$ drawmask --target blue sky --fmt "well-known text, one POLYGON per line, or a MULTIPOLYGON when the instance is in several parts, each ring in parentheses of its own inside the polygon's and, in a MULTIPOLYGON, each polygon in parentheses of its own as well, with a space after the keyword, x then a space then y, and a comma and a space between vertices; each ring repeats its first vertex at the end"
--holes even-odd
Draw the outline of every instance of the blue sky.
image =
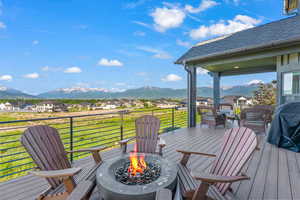
MULTIPOLYGON (((35 94, 59 88, 84 87, 90 87, 103 88, 114 91, 145 86, 152 86, 176 88, 186 88, 186 74, 181 66, 173 64, 178 57, 188 50, 190 46, 204 40, 272 21, 283 18, 282 11, 282 1, 264 0, 176 0, 169 1, 147 0, 27 0, 0 0, 0 86, 10 87, 35 94)), ((260 80, 268 82, 276 78, 274 73, 227 77, 222 78, 222 86, 229 86, 248 83, 253 80, 260 80)), ((200 72, 198 76, 198 86, 211 86, 211 78, 206 74, 200 72)))

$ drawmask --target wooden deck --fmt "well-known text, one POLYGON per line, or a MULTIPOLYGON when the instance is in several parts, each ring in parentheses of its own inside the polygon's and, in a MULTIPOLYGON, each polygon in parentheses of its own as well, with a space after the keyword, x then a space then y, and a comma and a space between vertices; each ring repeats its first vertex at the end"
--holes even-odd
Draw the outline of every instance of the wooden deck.
MULTIPOLYGON (((260 146, 261 150, 256 152, 245 167, 243 172, 252 178, 250 180, 237 183, 232 186, 235 199, 300 199, 300 153, 296 153, 282 149, 277 148, 265 142, 265 137, 259 134, 260 146)), ((194 129, 182 129, 164 134, 162 137, 166 140, 167 146, 164 151, 165 157, 176 162, 180 159, 180 154, 174 150, 181 149, 214 153, 219 149, 221 139, 224 133, 225 129, 192 128, 194 129)), ((39 193, 47 188, 47 183, 42 179, 30 175, 7 182, 0 183, 0 200, 21 200, 34 199, 39 193)), ((212 163, 212 159, 198 156, 192 156, 188 166, 195 172, 207 171, 212 163)), ((113 149, 104 153, 104 160, 120 154, 120 149, 113 149)), ((92 164, 90 157, 76 162, 76 165, 83 166, 92 164)))

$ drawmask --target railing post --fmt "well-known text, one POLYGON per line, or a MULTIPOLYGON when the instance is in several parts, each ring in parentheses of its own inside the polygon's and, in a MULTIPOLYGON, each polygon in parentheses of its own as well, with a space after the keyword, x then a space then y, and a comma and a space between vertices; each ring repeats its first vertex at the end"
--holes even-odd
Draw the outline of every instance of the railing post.
POLYGON ((175 126, 175 118, 174 120, 175 116, 175 109, 173 106, 172 111, 172 130, 174 130, 175 126))
POLYGON ((154 109, 152 109, 151 112, 152 112, 152 116, 154 116, 154 109))
POLYGON ((124 113, 122 110, 120 113, 120 121, 121 119, 120 126, 120 140, 123 140, 123 127, 124 113))
POLYGON ((70 152, 71 150, 70 156, 71 164, 73 161, 73 151, 72 153, 73 149, 73 117, 70 117, 70 152))

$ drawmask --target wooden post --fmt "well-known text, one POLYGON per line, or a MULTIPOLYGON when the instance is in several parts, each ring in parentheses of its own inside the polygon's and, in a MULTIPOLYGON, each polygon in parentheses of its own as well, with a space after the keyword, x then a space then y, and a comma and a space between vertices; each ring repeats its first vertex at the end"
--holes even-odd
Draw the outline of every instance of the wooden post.
POLYGON ((214 72, 212 73, 213 81, 213 94, 214 108, 217 109, 218 109, 220 102, 220 73, 218 72, 214 72))
POLYGON ((196 77, 196 68, 194 67, 190 67, 186 65, 185 68, 185 69, 187 72, 187 97, 188 103, 187 101, 188 111, 188 126, 189 128, 197 126, 196 125, 196 111, 197 113, 196 102, 197 91, 196 82, 197 84, 196 77))

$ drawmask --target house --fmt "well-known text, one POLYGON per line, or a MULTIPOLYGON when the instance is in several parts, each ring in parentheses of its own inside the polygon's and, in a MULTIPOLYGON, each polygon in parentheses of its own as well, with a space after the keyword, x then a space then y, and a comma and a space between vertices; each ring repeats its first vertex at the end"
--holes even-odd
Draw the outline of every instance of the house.
POLYGON ((299 83, 300 75, 300 16, 299 14, 287 18, 261 25, 234 33, 198 43, 181 56, 175 63, 183 65, 188 77, 188 95, 189 127, 194 127, 196 124, 196 104, 197 68, 202 68, 208 70, 213 80, 213 86, 214 106, 218 107, 220 100, 220 78, 226 76, 232 76, 246 74, 272 72, 276 72, 277 86, 277 103, 278 105, 293 101, 300 100, 300 85, 299 83))
POLYGON ((211 98, 207 97, 197 97, 196 105, 198 106, 202 105, 209 106, 207 105, 212 105, 213 102, 211 98))
POLYGON ((110 104, 103 104, 105 105, 101 106, 102 109, 107 110, 115 109, 118 107, 116 105, 110 104))
POLYGON ((37 104, 35 108, 35 111, 38 112, 67 112, 68 110, 67 106, 65 104, 53 101, 44 101, 42 102, 37 104))
POLYGON ((0 110, 5 111, 19 111, 20 109, 20 107, 18 103, 17 102, 13 102, 9 103, 11 102, 7 102, 5 103, 1 103, 0 106, 0 110))
POLYGON ((238 104, 237 103, 238 98, 242 97, 240 96, 232 95, 228 95, 223 97, 222 98, 220 102, 220 103, 224 103, 234 105, 238 104))

